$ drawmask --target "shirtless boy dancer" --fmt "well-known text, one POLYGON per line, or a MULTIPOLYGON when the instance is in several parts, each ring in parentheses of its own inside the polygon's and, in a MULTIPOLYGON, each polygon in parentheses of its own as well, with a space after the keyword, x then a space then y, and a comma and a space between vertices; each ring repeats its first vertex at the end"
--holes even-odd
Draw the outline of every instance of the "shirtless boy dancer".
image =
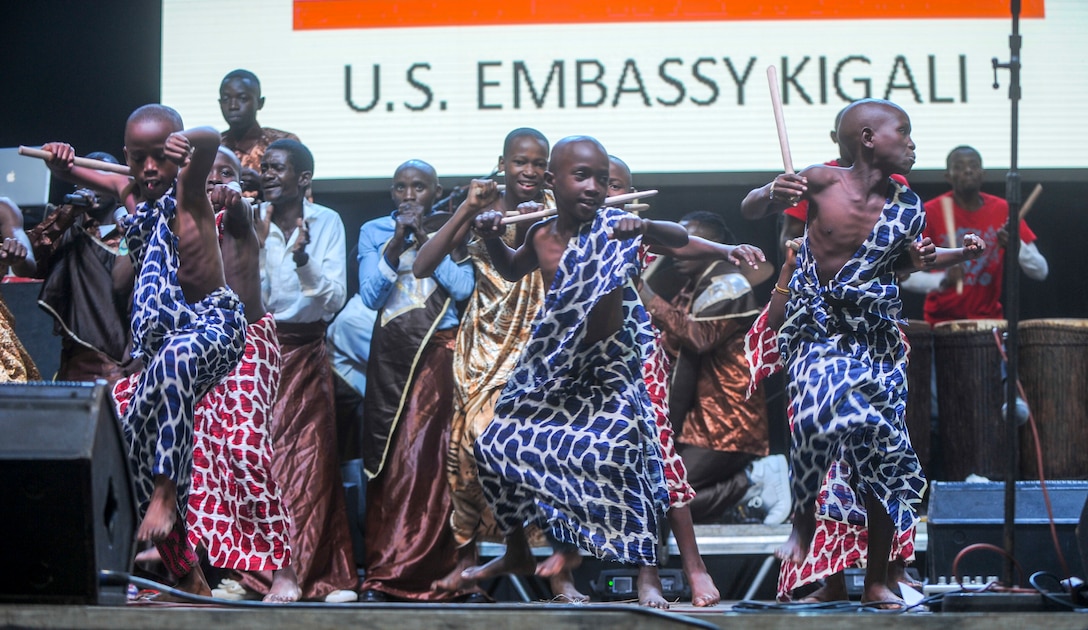
POLYGON ((502 243, 502 212, 488 211, 476 218, 475 231, 485 242, 496 268, 510 282, 539 268, 548 291, 530 341, 495 408, 495 418, 474 444, 481 485, 508 545, 504 555, 485 565, 464 570, 465 579, 480 580, 506 573, 532 574, 536 566, 524 535, 526 521, 547 527, 557 541, 575 544, 598 557, 639 565, 641 573, 656 564, 657 522, 667 500, 657 435, 641 369, 652 339, 648 318, 633 286, 640 269, 638 254, 640 240, 679 248, 687 242, 687 233, 675 223, 647 221, 615 209, 601 208, 609 177, 609 157, 599 142, 589 137, 567 137, 553 147, 545 182, 555 195, 558 216, 534 224, 516 252, 502 243))
MULTIPOLYGON (((492 263, 484 240, 470 238, 467 247, 475 273, 475 285, 458 331, 454 356, 455 402, 447 466, 453 512, 450 521, 458 549, 458 562, 448 576, 435 582, 435 588, 450 591, 465 590, 469 585, 460 573, 478 563, 477 541, 501 542, 502 537, 478 482, 473 443, 492 420, 494 407, 518 361, 520 353, 530 336, 533 321, 543 302, 545 290, 539 271, 534 271, 511 283, 504 279, 492 263)), ((501 193, 492 186, 479 181, 469 187, 469 196, 449 220, 421 246, 412 271, 419 277, 431 276, 445 256, 452 254, 465 242, 476 216, 486 210, 499 210, 506 213, 555 207, 550 191, 543 189, 550 147, 546 138, 534 128, 516 128, 506 136, 499 164, 508 186, 501 193)), ((572 602, 588 601, 588 597, 576 590, 572 572, 583 560, 576 546, 556 544, 532 533, 533 544, 551 542, 556 552, 536 567, 536 575, 547 579, 555 598, 572 602)), ((525 221, 505 227, 503 238, 511 247, 520 247, 531 224, 525 221)))
POLYGON ((901 602, 886 585, 889 554, 893 536, 914 524, 926 481, 907 435, 904 419, 906 388, 906 353, 897 324, 902 315, 895 268, 949 263, 979 256, 983 245, 975 238, 965 239, 965 247, 935 253, 930 242, 923 248, 921 233, 926 221, 919 198, 908 188, 889 179, 893 173, 908 174, 916 158, 909 119, 902 109, 887 101, 869 99, 853 103, 843 114, 838 134, 856 160, 851 168, 812 166, 776 185, 775 202, 754 219, 806 197, 810 204, 807 238, 802 242, 789 287, 776 286, 776 300, 785 302, 785 320, 780 329, 779 345, 789 370, 792 413, 791 475, 793 488, 795 528, 781 554, 787 561, 802 562, 810 547, 815 524, 816 495, 831 463, 841 456, 855 471, 867 512, 869 545, 863 603, 901 602))
MULTIPOLYGON (((183 129, 181 118, 173 109, 155 104, 140 107, 129 117, 125 131, 125 156, 132 175, 127 177, 74 166, 74 151, 68 144, 54 143, 42 147, 54 155, 48 166, 59 176, 124 200, 132 214, 125 221, 127 245, 135 272, 132 321, 133 353, 142 357, 146 369, 134 378, 119 381, 114 392, 125 435, 142 519, 137 532, 138 540, 155 542, 168 569, 177 577, 180 590, 211 595, 195 554, 186 542, 184 526, 191 472, 195 404, 237 364, 245 345, 244 305, 226 285, 215 220, 204 186, 219 146, 219 133, 210 128, 183 129)), ((127 264, 115 267, 115 278, 124 278, 127 264)))

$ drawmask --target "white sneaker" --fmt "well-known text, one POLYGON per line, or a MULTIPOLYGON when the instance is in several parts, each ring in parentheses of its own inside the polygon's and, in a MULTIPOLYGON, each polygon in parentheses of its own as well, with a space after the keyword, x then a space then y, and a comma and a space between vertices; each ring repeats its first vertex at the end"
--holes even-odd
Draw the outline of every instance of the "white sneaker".
POLYGON ((351 590, 342 590, 344 589, 332 591, 326 596, 324 601, 327 603, 343 603, 354 602, 358 600, 358 593, 351 590))
POLYGON ((784 522, 789 516, 792 507, 787 460, 784 455, 776 454, 759 459, 752 463, 752 471, 751 476, 753 484, 761 486, 760 497, 763 509, 767 510, 767 514, 764 520, 764 524, 779 524, 784 522))
POLYGON ((248 594, 246 589, 238 581, 231 579, 222 579, 216 588, 212 589, 212 597, 214 598, 232 601, 240 601, 246 599, 248 594))

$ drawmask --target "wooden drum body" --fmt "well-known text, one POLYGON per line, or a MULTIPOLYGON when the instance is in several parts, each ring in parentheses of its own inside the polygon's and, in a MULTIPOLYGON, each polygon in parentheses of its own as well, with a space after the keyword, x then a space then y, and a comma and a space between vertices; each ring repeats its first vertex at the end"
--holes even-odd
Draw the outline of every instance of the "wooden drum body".
POLYGON ((906 422, 911 441, 924 471, 928 472, 930 461, 933 342, 933 333, 928 323, 923 320, 908 320, 903 329, 910 345, 907 376, 908 393, 906 409, 906 422))
POLYGON ((1003 399, 1001 355, 992 331, 996 327, 1001 335, 1007 327, 1006 320, 957 320, 937 324, 933 331, 938 396, 939 434, 942 446, 944 476, 949 480, 962 480, 972 473, 992 479, 1003 479, 1007 468, 1007 434, 1001 413, 1003 399))
MULTIPOLYGON (((1019 376, 1039 432, 1045 477, 1049 479, 1082 479, 1088 477, 1088 319, 1040 319, 1021 321, 1019 325, 1019 376)), ((1039 479, 1034 440, 1029 426, 1021 429, 1021 471, 1025 478, 1039 479)))

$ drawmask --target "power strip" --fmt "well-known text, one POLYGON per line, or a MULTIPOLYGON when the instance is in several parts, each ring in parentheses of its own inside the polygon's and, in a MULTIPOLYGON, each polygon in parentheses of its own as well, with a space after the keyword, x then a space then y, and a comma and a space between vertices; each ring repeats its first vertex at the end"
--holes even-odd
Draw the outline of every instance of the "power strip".
POLYGON ((962 582, 956 582, 954 579, 950 581, 946 576, 939 576, 936 583, 928 583, 923 586, 923 596, 928 597, 935 595, 957 592, 982 592, 997 584, 999 580, 996 576, 990 576, 983 580, 982 576, 970 577, 964 578, 962 582))

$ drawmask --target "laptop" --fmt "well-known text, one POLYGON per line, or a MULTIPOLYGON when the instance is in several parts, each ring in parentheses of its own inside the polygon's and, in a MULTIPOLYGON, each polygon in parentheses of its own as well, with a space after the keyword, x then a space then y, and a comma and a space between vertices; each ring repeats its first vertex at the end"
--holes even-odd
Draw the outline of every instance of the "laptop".
POLYGON ((0 197, 6 197, 22 208, 46 206, 49 198, 51 173, 42 160, 19 155, 17 148, 0 148, 0 197))

